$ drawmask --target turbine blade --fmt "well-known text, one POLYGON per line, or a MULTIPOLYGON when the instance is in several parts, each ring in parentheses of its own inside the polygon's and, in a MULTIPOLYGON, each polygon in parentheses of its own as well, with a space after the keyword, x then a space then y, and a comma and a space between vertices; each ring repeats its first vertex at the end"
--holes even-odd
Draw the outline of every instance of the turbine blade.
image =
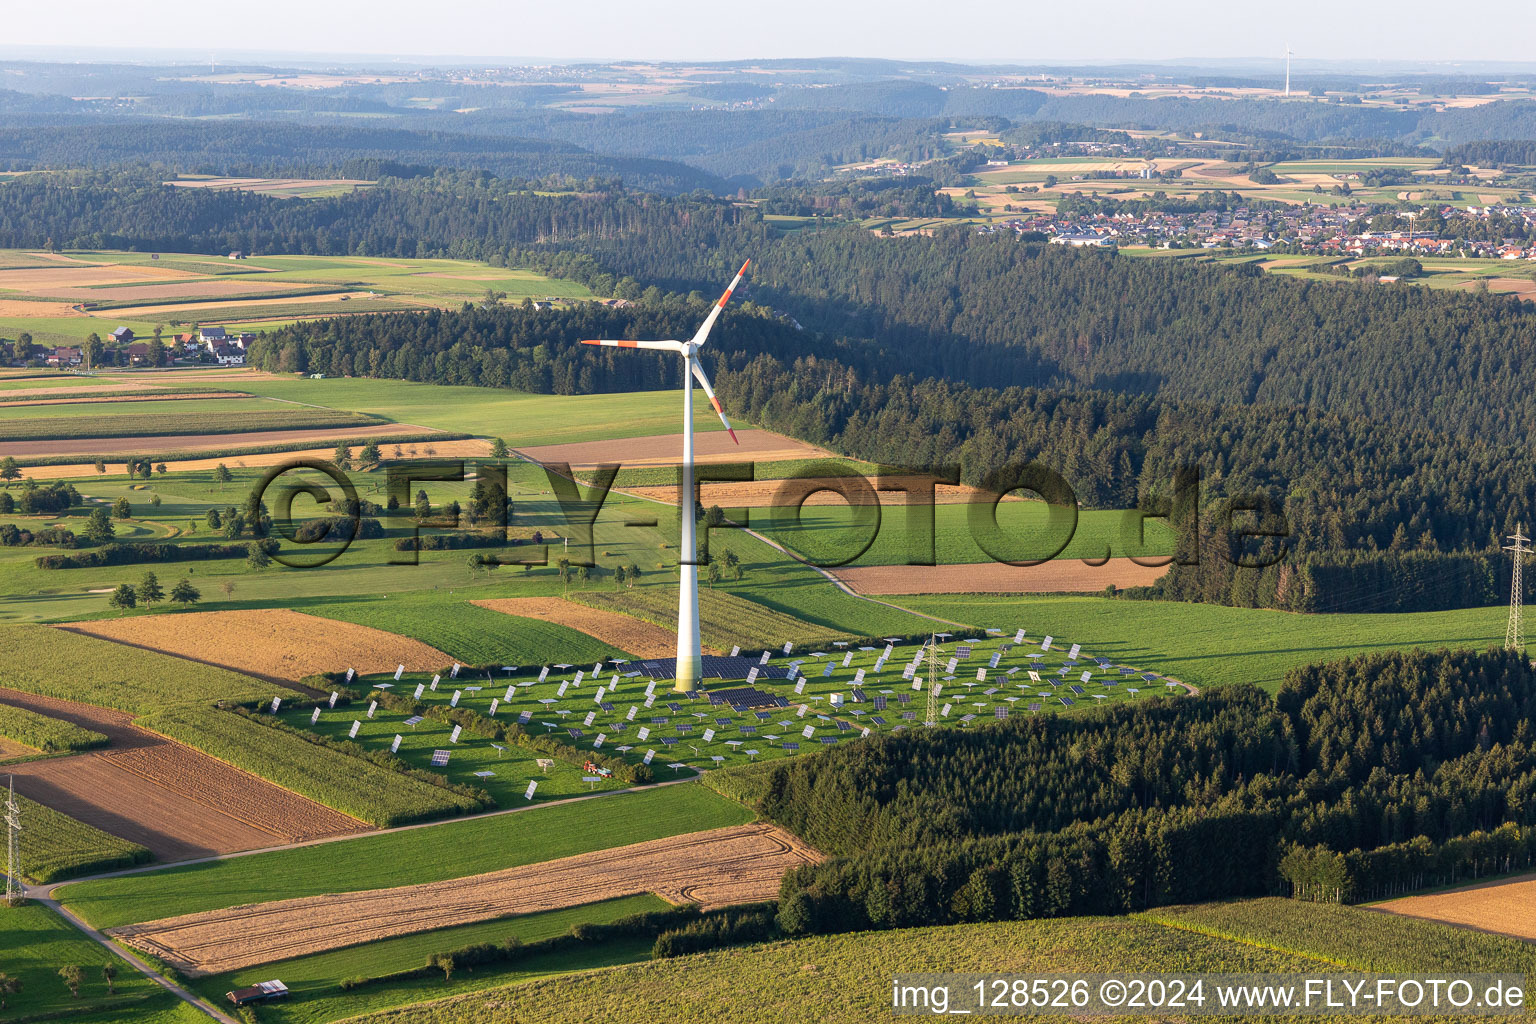
POLYGON ((711 309, 705 321, 692 340, 691 344, 696 347, 704 344, 710 332, 720 313, 741 281, 751 262, 749 258, 741 267, 721 297, 711 309))
POLYGON ((690 359, 689 363, 695 376, 734 443, 739 445, 739 440, 724 413, 721 404, 715 395, 709 380, 696 359, 690 359))
POLYGON ((657 340, 653 341, 605 339, 582 340, 580 344, 610 347, 633 348, 681 352, 683 348, 682 343, 674 340, 657 340))

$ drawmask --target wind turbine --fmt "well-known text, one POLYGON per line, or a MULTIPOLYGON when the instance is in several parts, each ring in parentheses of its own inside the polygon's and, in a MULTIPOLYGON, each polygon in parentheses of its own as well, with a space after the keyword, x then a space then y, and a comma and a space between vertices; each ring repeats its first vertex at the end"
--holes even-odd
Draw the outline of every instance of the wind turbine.
POLYGON ((1284 95, 1288 98, 1291 94, 1291 87, 1290 83, 1291 73, 1291 59, 1293 52, 1287 43, 1285 51, 1285 78, 1284 95))
POLYGON ((652 349, 680 354, 684 362, 683 385, 683 437, 682 484, 679 509, 681 526, 679 608, 678 612, 675 691, 682 692, 696 691, 701 680, 702 656, 698 606, 698 574, 695 514, 692 384, 697 379, 734 443, 739 442, 705 373, 699 363, 697 354, 750 264, 748 259, 742 266, 690 341, 664 340, 649 341, 601 339, 583 340, 581 344, 623 348, 652 349))

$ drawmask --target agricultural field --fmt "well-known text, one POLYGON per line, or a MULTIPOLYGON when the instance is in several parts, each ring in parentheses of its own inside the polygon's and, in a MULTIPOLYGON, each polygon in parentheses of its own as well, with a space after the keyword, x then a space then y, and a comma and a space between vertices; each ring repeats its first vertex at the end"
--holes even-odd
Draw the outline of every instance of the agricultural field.
POLYGON ((390 671, 402 664, 413 671, 438 667, 450 660, 446 654, 419 641, 360 624, 335 621, 280 608, 239 611, 186 612, 173 616, 139 616, 118 620, 100 620, 65 624, 72 631, 168 654, 271 680, 296 681, 313 674, 354 667, 360 674, 390 671))
POLYGON ((21 623, 0 628, 0 660, 6 667, 0 680, 7 688, 67 700, 95 704, 136 714, 149 713, 168 706, 221 700, 248 701, 267 699, 279 693, 296 696, 240 674, 57 629, 21 623))
POLYGON ((18 794, 17 800, 22 818, 28 831, 28 841, 21 873, 31 882, 45 884, 78 875, 99 873, 145 863, 154 857, 148 849, 80 822, 46 805, 38 803, 18 794))
POLYGON ((537 913, 568 909, 588 903, 652 893, 673 904, 696 902, 704 908, 775 898, 784 872, 820 858, 777 826, 760 823, 694 833, 488 873, 432 883, 231 908, 112 929, 108 934, 191 976, 235 971, 263 964, 437 929, 492 921, 516 913, 537 913))
POLYGON ((1536 896, 1536 878, 1525 876, 1517 878, 1498 880, 1381 902, 1373 905, 1374 909, 1387 913, 1451 924, 1526 940, 1536 940, 1536 920, 1530 912, 1536 896))
POLYGON ((0 737, 44 753, 74 752, 105 745, 109 740, 105 735, 69 721, 45 715, 23 708, 0 703, 0 737))
POLYGON ((99 251, 69 252, 44 261, 23 251, 0 252, 0 336, 14 338, 25 331, 39 344, 77 344, 92 331, 104 337, 117 326, 127 326, 146 338, 159 326, 174 331, 196 324, 225 324, 256 332, 302 319, 426 308, 456 308, 466 301, 483 301, 488 291, 504 294, 507 303, 529 298, 572 301, 592 298, 590 291, 575 282, 548 278, 534 272, 473 261, 353 257, 255 256, 236 261, 217 255, 99 251))
POLYGON ((342 846, 327 843, 77 883, 56 890, 55 896, 99 929, 249 904, 448 880, 698 831, 748 824, 755 816, 744 807, 692 782, 432 825, 348 839, 342 846))
POLYGON ((1503 644, 1507 610, 1502 607, 1388 615, 1356 614, 1294 614, 1276 611, 1173 602, 1084 597, 949 595, 925 595, 887 598, 905 607, 971 625, 1022 625, 1033 635, 1058 631, 1084 644, 1086 649, 1203 687, 1244 681, 1274 692, 1289 669, 1322 660, 1393 649, 1456 647, 1483 649, 1503 644))
POLYGON ((5 1020, 28 1020, 58 1015, 92 1024, 143 1022, 150 1024, 195 1024, 208 1019, 75 929, 49 909, 40 905, 0 906, 0 949, 4 949, 3 973, 21 982, 20 992, 5 996, 5 1020), (84 972, 79 999, 74 999, 58 973, 59 967, 74 964, 84 972), (110 993, 101 969, 109 963, 117 968, 110 993))
POLYGON ((640 894, 564 910, 514 916, 476 924, 439 929, 194 980, 193 987, 211 1001, 219 1001, 227 991, 279 976, 294 994, 291 1000, 262 1009, 262 1020, 282 1024, 322 1024, 345 1017, 493 987, 647 959, 652 945, 650 938, 609 940, 584 949, 554 951, 531 956, 514 965, 481 965, 471 972, 460 971, 446 981, 435 971, 430 978, 404 976, 379 984, 343 991, 337 984, 342 979, 365 976, 381 977, 415 971, 431 954, 481 942, 499 942, 515 937, 526 945, 566 934, 577 924, 606 924, 633 914, 666 909, 668 904, 654 896, 640 894))

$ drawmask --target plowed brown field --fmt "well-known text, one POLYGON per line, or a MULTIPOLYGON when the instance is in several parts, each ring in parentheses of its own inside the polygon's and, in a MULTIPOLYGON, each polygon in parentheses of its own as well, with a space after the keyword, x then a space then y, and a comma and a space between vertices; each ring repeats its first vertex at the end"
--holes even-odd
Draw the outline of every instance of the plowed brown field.
POLYGON ((673 902, 695 902, 710 907, 775 898, 786 870, 819 860, 819 855, 776 826, 758 823, 678 836, 443 882, 247 905, 112 929, 109 933, 193 975, 215 973, 432 929, 561 908, 651 891, 673 902))
POLYGON ((392 671, 402 663, 410 671, 432 670, 446 665, 454 659, 421 641, 361 625, 316 617, 285 609, 258 609, 237 611, 211 611, 70 623, 61 628, 279 681, 297 680, 312 673, 356 668, 360 674, 392 671))
MULTIPOLYGON (((538 462, 567 462, 576 470, 604 463, 615 463, 634 468, 674 465, 681 460, 681 439, 676 433, 641 437, 527 447, 518 450, 521 455, 538 462)), ((748 429, 736 432, 741 444, 735 446, 724 431, 701 432, 695 436, 695 463, 708 463, 823 458, 832 458, 829 453, 800 441, 764 430, 748 429)))
POLYGON ((104 831, 148 848, 162 861, 175 861, 369 830, 365 824, 164 737, 133 726, 131 717, 121 712, 0 688, 0 702, 68 720, 109 736, 111 746, 102 751, 6 766, 21 794, 104 831))
POLYGON ((670 657, 676 653, 676 635, 656 625, 625 615, 594 608, 557 598, 529 597, 479 600, 471 603, 502 613, 556 623, 589 635, 640 658, 670 657))
POLYGON ((1013 566, 1001 563, 956 564, 932 566, 875 566, 832 569, 832 574, 857 592, 867 594, 1023 593, 1097 592, 1112 584, 1119 588, 1151 585, 1168 570, 1167 566, 1141 566, 1127 558, 1113 558, 1101 566, 1089 566, 1076 559, 1055 560, 1036 566, 1013 566))
POLYGON ((49 394, 65 393, 67 397, 55 398, 39 398, 13 401, 0 404, 0 408, 47 405, 116 403, 146 401, 169 401, 195 399, 249 398, 247 394, 236 392, 209 392, 160 394, 148 389, 131 389, 118 387, 114 390, 90 389, 90 394, 70 394, 77 391, 88 390, 70 388, 50 389, 49 394))
POLYGON ((1528 875, 1520 878, 1491 882, 1428 895, 1407 897, 1375 905, 1374 909, 1389 913, 1427 919, 1536 941, 1536 876, 1528 875))

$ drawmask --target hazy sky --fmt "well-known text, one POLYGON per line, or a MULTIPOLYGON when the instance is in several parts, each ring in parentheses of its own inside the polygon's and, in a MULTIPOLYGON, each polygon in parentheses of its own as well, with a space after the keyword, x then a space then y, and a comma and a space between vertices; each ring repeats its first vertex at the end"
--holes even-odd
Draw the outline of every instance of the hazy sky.
POLYGON ((1079 4, 1030 0, 873 0, 778 0, 735 4, 713 0, 538 0, 265 0, 252 4, 210 0, 73 0, 67 3, 8 3, 0 46, 123 47, 125 56, 180 48, 202 54, 260 51, 435 56, 698 59, 824 55, 1041 62, 1076 60, 1270 57, 1289 43, 1299 56, 1333 62, 1536 61, 1536 6, 1526 0, 1453 12, 1440 0, 1398 0, 1386 5, 1347 6, 1335 0, 1240 1, 1211 5, 1102 0, 1079 4))

